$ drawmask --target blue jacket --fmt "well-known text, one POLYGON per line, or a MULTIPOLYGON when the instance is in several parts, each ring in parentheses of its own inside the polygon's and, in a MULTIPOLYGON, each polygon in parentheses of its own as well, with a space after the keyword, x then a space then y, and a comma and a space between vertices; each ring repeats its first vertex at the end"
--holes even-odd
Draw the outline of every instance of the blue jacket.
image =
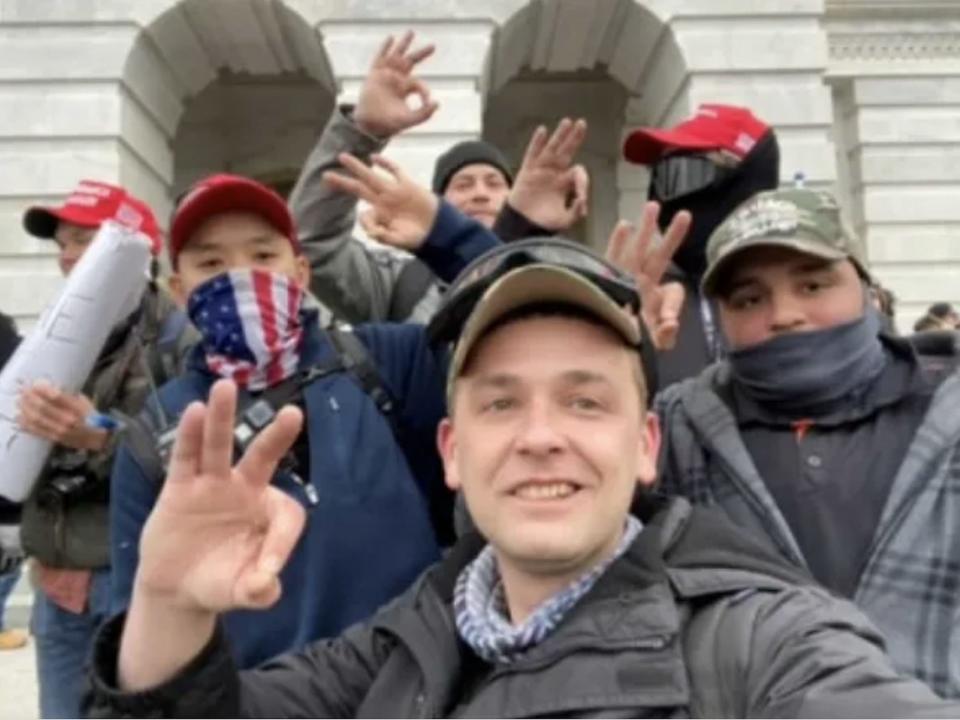
MULTIPOLYGON (((356 335, 366 346, 397 406, 399 439, 373 401, 346 372, 317 379, 304 389, 311 483, 317 491, 319 502, 311 506, 303 489, 287 473, 279 472, 273 482, 303 503, 309 513, 305 530, 282 574, 283 596, 274 607, 264 611, 234 611, 223 616, 224 626, 241 667, 249 667, 282 652, 294 650, 317 638, 337 635, 346 627, 373 614, 379 607, 404 591, 422 570, 439 558, 439 547, 430 518, 430 502, 446 492, 436 451, 436 427, 445 414, 446 355, 429 346, 423 326, 375 324, 356 327, 356 335)), ((149 477, 131 447, 122 446, 114 466, 111 491, 111 534, 113 577, 113 611, 118 612, 128 605, 138 560, 139 536, 161 488, 162 477, 149 477)), ((497 244, 492 234, 443 204, 426 246, 437 255, 449 240, 451 266, 444 275, 471 259, 462 255, 466 243, 479 250, 497 244)), ((215 377, 207 371, 198 347, 185 374, 160 389, 158 400, 168 418, 176 418, 193 400, 205 400, 215 377)), ((309 367, 334 358, 331 342, 315 321, 307 322, 301 367, 309 367)))

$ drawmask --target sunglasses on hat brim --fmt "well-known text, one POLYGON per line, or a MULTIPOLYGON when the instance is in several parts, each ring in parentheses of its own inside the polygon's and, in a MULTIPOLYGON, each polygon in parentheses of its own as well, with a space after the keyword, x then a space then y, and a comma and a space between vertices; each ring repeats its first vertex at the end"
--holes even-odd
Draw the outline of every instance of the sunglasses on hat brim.
POLYGON ((721 182, 730 176, 735 170, 735 166, 724 165, 702 154, 676 154, 663 157, 654 164, 651 173, 651 187, 659 200, 668 201, 688 195, 721 182))
MULTIPOLYGON (((566 240, 541 238, 525 240, 504 245, 476 259, 462 271, 446 291, 440 307, 426 328, 432 344, 455 343, 476 305, 489 287, 510 271, 529 265, 553 265, 575 273, 589 281, 615 303, 640 317, 640 299, 634 279, 628 274, 578 244, 566 240)), ((653 396, 657 387, 656 365, 652 344, 643 322, 640 322, 641 330, 640 354, 649 395, 653 396)))

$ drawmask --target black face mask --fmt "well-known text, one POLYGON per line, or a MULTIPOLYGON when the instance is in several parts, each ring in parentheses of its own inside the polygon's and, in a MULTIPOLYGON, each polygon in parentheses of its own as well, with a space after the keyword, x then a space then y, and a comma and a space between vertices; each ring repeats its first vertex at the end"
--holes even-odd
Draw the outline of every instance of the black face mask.
POLYGON ((834 409, 838 403, 846 402, 869 385, 882 371, 886 361, 879 335, 881 326, 880 313, 868 305, 861 317, 851 322, 819 330, 784 334, 756 345, 730 352, 728 357, 734 376, 746 393, 757 402, 785 412, 817 415, 834 409))
POLYGON ((692 224, 687 237, 674 256, 673 262, 693 279, 699 281, 706 269, 706 248, 709 237, 722 221, 742 203, 758 192, 776 188, 779 182, 779 147, 774 131, 768 131, 734 170, 711 185, 692 193, 666 201, 658 197, 654 187, 650 187, 650 199, 661 203, 660 228, 665 230, 679 210, 688 210, 692 215, 692 224))

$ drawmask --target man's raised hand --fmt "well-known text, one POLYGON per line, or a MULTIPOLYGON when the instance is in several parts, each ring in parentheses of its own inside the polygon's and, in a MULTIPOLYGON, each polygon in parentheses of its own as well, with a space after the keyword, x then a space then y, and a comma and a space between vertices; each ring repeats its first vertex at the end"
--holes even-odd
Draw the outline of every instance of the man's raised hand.
POLYGON ((302 530, 306 515, 300 503, 270 484, 275 470, 301 431, 302 413, 294 407, 284 407, 267 427, 259 433, 237 464, 233 467, 233 436, 237 390, 233 382, 221 380, 212 387, 207 405, 192 403, 181 416, 166 482, 142 533, 136 582, 137 592, 177 608, 216 613, 236 608, 265 608, 278 601, 281 591, 279 576, 302 530))
POLYGON ((646 203, 643 210, 639 230, 623 221, 617 224, 608 241, 607 259, 634 276, 641 299, 643 320, 657 349, 668 350, 674 347, 679 329, 679 318, 685 298, 684 287, 678 282, 662 283, 663 277, 672 257, 685 238, 691 224, 691 214, 686 211, 678 212, 669 225, 660 243, 654 243, 658 230, 659 204, 651 201, 646 203))
POLYGON ((583 165, 574 165, 573 161, 586 136, 587 124, 582 118, 574 121, 564 117, 551 134, 543 125, 536 129, 529 142, 508 199, 509 204, 528 219, 540 226, 553 231, 564 231, 586 215, 589 189, 589 177, 583 165))
POLYGON ((351 154, 343 153, 338 158, 342 166, 351 172, 351 176, 335 171, 324 172, 324 181, 335 190, 352 194, 368 203, 370 207, 360 215, 360 224, 371 239, 398 248, 413 251, 420 247, 432 227, 439 205, 439 199, 426 188, 419 185, 394 162, 380 155, 372 155, 371 162, 386 172, 380 174, 351 154))
POLYGON ((433 44, 411 50, 415 34, 408 30, 398 42, 390 35, 384 42, 373 61, 361 89, 353 116, 360 129, 373 136, 385 139, 426 121, 435 113, 439 105, 431 99, 429 88, 412 74, 415 68, 435 51, 433 44), (411 97, 417 97, 418 105, 414 108, 409 104, 411 97))

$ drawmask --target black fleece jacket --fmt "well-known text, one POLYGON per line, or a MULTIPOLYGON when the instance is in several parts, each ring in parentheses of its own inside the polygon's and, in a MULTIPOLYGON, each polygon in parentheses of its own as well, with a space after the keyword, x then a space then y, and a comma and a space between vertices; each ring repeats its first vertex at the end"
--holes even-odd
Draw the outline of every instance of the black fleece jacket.
MULTIPOLYGON (((10 317, 0 312, 0 371, 3 368, 18 346, 21 339, 19 335, 14 320, 10 317)), ((0 525, 19 524, 22 504, 11 502, 0 496, 0 525)))

